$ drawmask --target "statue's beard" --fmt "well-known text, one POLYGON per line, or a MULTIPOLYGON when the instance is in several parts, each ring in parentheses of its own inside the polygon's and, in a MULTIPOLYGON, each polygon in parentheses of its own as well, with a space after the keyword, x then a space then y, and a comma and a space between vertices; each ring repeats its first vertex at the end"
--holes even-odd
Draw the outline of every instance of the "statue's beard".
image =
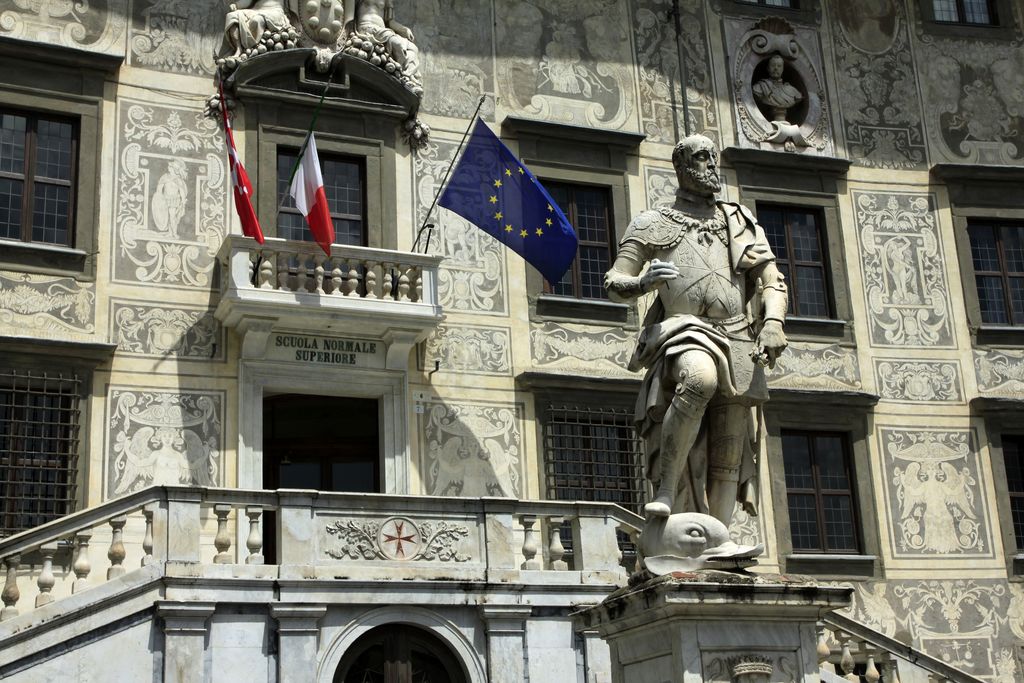
POLYGON ((719 192, 721 188, 720 180, 717 174, 713 171, 709 171, 699 172, 692 168, 686 168, 683 173, 679 176, 680 186, 687 191, 699 195, 713 195, 719 192))

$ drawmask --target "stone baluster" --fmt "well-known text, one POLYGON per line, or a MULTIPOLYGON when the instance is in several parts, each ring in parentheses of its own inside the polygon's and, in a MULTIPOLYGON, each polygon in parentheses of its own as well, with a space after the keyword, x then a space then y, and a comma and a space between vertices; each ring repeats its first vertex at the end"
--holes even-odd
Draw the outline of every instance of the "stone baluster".
POLYGON ((881 675, 875 664, 875 658, 873 654, 869 653, 867 659, 865 670, 863 675, 867 683, 877 683, 881 679, 881 675))
POLYGON ((347 264, 351 267, 348 272, 348 280, 346 288, 346 296, 353 297, 359 297, 359 281, 358 262, 354 261, 347 264))
POLYGON ((14 555, 6 557, 3 561, 6 571, 6 576, 4 586, 0 596, 4 606, 0 613, 0 621, 2 621, 18 616, 19 612, 16 606, 20 596, 20 592, 17 583, 17 571, 20 565, 21 560, 20 555, 14 555))
POLYGON ((35 602, 35 607, 38 608, 53 602, 54 598, 51 591, 56 582, 52 567, 53 561, 53 557, 56 553, 58 549, 57 542, 42 545, 39 552, 42 556, 42 564, 40 573, 37 582, 39 593, 36 597, 35 602))
POLYGON ((888 668, 890 675, 885 679, 889 683, 901 683, 898 673, 898 663, 894 660, 890 662, 888 668))
POLYGON ((375 299, 379 298, 377 292, 378 279, 377 270, 377 262, 369 260, 365 264, 365 292, 366 290, 365 298, 370 299, 375 299))
POLYGON ((394 283, 393 278, 393 264, 386 262, 382 263, 382 293, 381 298, 386 299, 393 299, 393 293, 394 283))
POLYGON ((245 513, 249 520, 249 533, 245 543, 249 553, 245 560, 246 564, 255 564, 259 565, 264 564, 264 557, 261 552, 263 544, 263 538, 260 525, 260 521, 262 508, 258 506, 251 506, 246 508, 245 513))
POLYGON ((84 530, 77 533, 75 537, 75 558, 72 566, 76 579, 72 586, 72 593, 76 593, 88 587, 88 576, 91 570, 91 563, 88 556, 88 549, 92 534, 92 530, 84 530))
POLYGON ((408 273, 411 269, 401 268, 399 269, 398 298, 399 301, 409 301, 410 281, 408 273))
POLYGON ((859 683, 859 677, 853 673, 855 666, 855 662, 851 652, 850 644, 850 640, 848 636, 844 637, 841 633, 836 633, 836 637, 841 639, 843 643, 841 653, 840 662, 840 666, 846 680, 852 681, 859 683))
POLYGON ((112 529, 112 537, 107 556, 111 563, 111 567, 107 569, 107 579, 110 580, 117 577, 123 576, 126 572, 123 562, 126 556, 126 551, 123 542, 123 529, 127 521, 124 515, 110 518, 109 523, 112 529))
POLYGON ((256 262, 259 258, 258 253, 250 252, 247 264, 247 276, 249 284, 254 285, 256 284, 257 271, 256 268, 256 262))
POLYGON ((294 292, 308 292, 308 287, 307 283, 308 277, 308 257, 300 253, 296 257, 296 284, 294 292))
POLYGON ((261 289, 274 289, 274 263, 272 258, 265 256, 261 256, 258 269, 258 287, 261 289))
POLYGON ((343 294, 342 290, 344 281, 342 270, 340 266, 340 262, 332 259, 333 267, 331 271, 331 295, 339 295, 343 294))
POLYGON ((413 274, 413 289, 416 302, 422 302, 423 298, 423 282, 422 269, 419 267, 414 267, 410 270, 413 274))
POLYGON ((537 570, 541 569, 541 562, 536 557, 539 551, 539 543, 536 530, 534 528, 538 518, 533 515, 522 515, 520 519, 524 529, 524 540, 522 548, 522 552, 525 561, 521 564, 521 569, 526 570, 537 570))
POLYGON ((289 291, 288 281, 289 275, 289 259, 288 254, 282 251, 277 254, 277 289, 284 291, 289 291))
POLYGON ((153 549, 154 545, 153 532, 153 526, 154 510, 148 507, 143 510, 145 522, 145 531, 142 545, 144 554, 141 560, 141 566, 147 566, 153 562, 153 549))
POLYGON ((324 279, 325 271, 324 264, 327 257, 323 254, 317 254, 314 258, 314 273, 315 293, 322 295, 325 294, 324 285, 324 279))
POLYGON ((561 529, 564 521, 564 517, 556 516, 547 518, 550 540, 548 550, 550 569, 556 571, 564 571, 568 569, 567 563, 562 559, 566 553, 561 538, 561 529))
POLYGON ((228 517, 232 509, 230 505, 226 504, 218 504, 214 506, 214 513, 217 519, 217 532, 214 541, 214 545, 218 552, 214 558, 214 563, 221 564, 231 564, 233 559, 229 551, 231 546, 231 538, 227 527, 228 517))

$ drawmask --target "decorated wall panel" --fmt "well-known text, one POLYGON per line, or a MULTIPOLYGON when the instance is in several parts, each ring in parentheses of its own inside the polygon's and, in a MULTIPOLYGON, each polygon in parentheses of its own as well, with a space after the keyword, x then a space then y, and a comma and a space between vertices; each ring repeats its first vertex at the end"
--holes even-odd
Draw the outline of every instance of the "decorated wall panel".
POLYGON ((218 486, 224 484, 223 459, 223 433, 225 394, 219 391, 171 390, 111 386, 107 397, 105 447, 105 482, 107 498, 115 497, 153 485, 179 485, 218 486))
POLYGON ((424 412, 420 416, 421 450, 422 458, 421 471, 425 481, 425 493, 430 495, 522 497, 524 493, 523 476, 523 405, 507 403, 434 402, 426 404, 424 412))
POLYGON ((876 385, 879 394, 883 400, 911 402, 963 403, 963 393, 959 363, 943 361, 903 361, 892 359, 873 359, 876 385))
POLYGON ((224 330, 209 309, 183 306, 159 306, 115 299, 111 301, 109 318, 111 342, 118 344, 118 353, 133 356, 164 358, 176 358, 181 360, 222 361, 225 357, 224 330))
POLYGON ((429 370, 433 370, 437 362, 439 371, 479 375, 510 376, 512 372, 511 355, 511 331, 508 327, 467 326, 443 324, 426 341, 423 351, 423 368, 429 370))
POLYGON ((134 0, 132 10, 132 22, 129 42, 130 62, 135 67, 205 76, 213 74, 216 68, 215 55, 220 51, 223 35, 227 2, 195 2, 191 0, 134 0))
POLYGON ((927 161, 923 122, 916 72, 910 45, 910 33, 905 4, 898 0, 845 0, 829 4, 833 19, 833 49, 835 56, 840 115, 849 153, 855 162, 869 167, 899 169, 920 167, 927 161))
POLYGON ((77 281, 72 278, 0 271, 0 332, 14 336, 26 336, 53 339, 88 340, 93 337, 95 330, 95 283, 77 281))
POLYGON ((633 59, 628 31, 632 24, 626 3, 612 0, 510 0, 495 3, 497 26, 497 53, 502 56, 497 65, 498 90, 502 95, 502 105, 516 115, 574 125, 611 129, 636 129, 633 59))
POLYGON ((835 344, 826 345, 792 342, 778 359, 775 368, 768 373, 769 386, 773 388, 784 388, 840 391, 861 390, 861 377, 856 350, 835 344))
POLYGON ((973 349, 975 373, 979 391, 983 394, 1019 398, 1024 392, 1024 352, 1009 350, 984 350, 973 349))
POLYGON ((0 36, 102 53, 123 55, 125 51, 127 0, 0 0, 0 36))
MULTIPOLYGON (((461 217, 439 206, 431 217, 437 228, 432 240, 431 252, 445 256, 439 272, 439 297, 444 309, 449 312, 485 313, 505 315, 508 310, 504 249, 498 241, 461 217)), ((458 143, 434 139, 417 152, 414 164, 415 225, 421 225, 449 165, 458 147, 458 143)))
POLYGON ((885 482, 885 503, 890 524, 891 552, 895 558, 921 558, 926 556, 935 561, 968 557, 994 557, 988 507, 975 435, 971 430, 916 429, 892 427, 879 427, 878 437, 885 482))
MULTIPOLYGON (((682 116, 683 105, 680 86, 679 47, 673 21, 667 19, 673 7, 671 0, 638 0, 633 6, 633 35, 639 79, 641 129, 647 136, 648 141, 672 144, 686 133, 682 116)), ((679 4, 684 59, 687 74, 686 102, 692 121, 692 131, 704 134, 720 145, 721 137, 716 107, 711 56, 708 40, 705 3, 700 0, 682 0, 679 4)))
POLYGON ((203 117, 201 110, 160 105, 124 98, 119 101, 114 201, 115 231, 112 276, 116 281, 207 290, 216 286, 215 257, 225 234, 227 224, 227 183, 223 140, 216 120, 203 117))
POLYGON ((548 372, 576 375, 615 376, 631 377, 635 375, 626 369, 635 345, 635 333, 617 328, 598 328, 593 326, 568 323, 549 322, 531 325, 530 334, 531 351, 534 368, 548 372))
POLYGON ((853 191, 852 196, 857 227, 864 292, 867 303, 871 345, 881 347, 955 348, 949 315, 950 305, 948 287, 944 265, 944 256, 933 195, 853 191))

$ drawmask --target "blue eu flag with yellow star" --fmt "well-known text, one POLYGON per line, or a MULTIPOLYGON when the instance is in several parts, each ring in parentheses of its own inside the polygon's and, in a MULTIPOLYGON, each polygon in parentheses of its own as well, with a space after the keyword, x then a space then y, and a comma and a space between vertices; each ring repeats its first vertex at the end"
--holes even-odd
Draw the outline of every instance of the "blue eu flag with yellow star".
POLYGON ((549 283, 558 283, 569 268, 577 254, 578 240, 571 224, 539 181, 495 135, 481 119, 477 119, 473 132, 457 165, 439 200, 439 204, 455 212, 495 238, 520 255, 540 272, 549 283))

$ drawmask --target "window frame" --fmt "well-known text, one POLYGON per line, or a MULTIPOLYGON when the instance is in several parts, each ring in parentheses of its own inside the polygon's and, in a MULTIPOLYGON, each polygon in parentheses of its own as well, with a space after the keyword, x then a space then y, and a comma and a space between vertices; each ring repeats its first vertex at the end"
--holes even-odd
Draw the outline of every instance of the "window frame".
MULTIPOLYGON (((325 162, 329 160, 354 163, 358 167, 359 173, 362 212, 360 216, 333 211, 329 205, 328 208, 331 219, 352 220, 357 219, 361 222, 362 238, 361 243, 348 246, 368 246, 369 232, 369 226, 367 216, 367 199, 368 191, 366 179, 367 175, 367 165, 365 156, 337 153, 332 151, 321 152, 318 145, 318 156, 321 168, 321 174, 323 175, 325 162)), ((280 203, 277 208, 273 222, 274 232, 273 236, 277 237, 280 227, 281 214, 284 213, 302 216, 297 208, 280 203)), ((280 181, 278 173, 281 154, 290 154, 297 157, 299 146, 279 145, 277 149, 277 164, 275 164, 275 178, 280 181)), ((303 216, 304 232, 308 233, 309 229, 303 216)), ((278 199, 283 195, 279 194, 278 199)))
POLYGON ((997 523, 1001 533, 1004 560, 1008 576, 1010 581, 1024 582, 1024 547, 1017 547, 1006 468, 1005 441, 1007 437, 1018 439, 1024 444, 1024 408, 1019 407, 1019 403, 998 398, 980 397, 971 401, 972 412, 983 416, 985 433, 978 438, 980 443, 987 443, 992 474, 995 504, 993 514, 993 525, 997 523))
POLYGON ((1015 277, 1024 281, 1024 273, 1016 275, 1010 275, 1008 268, 1002 236, 1002 228, 1011 227, 1018 227, 1024 230, 1024 220, 1016 222, 1008 219, 986 220, 980 220, 975 217, 967 220, 966 228, 968 241, 971 248, 971 266, 974 276, 975 291, 978 300, 980 321, 983 326, 1024 329, 1024 312, 1019 317, 1020 321, 1016 323, 1011 301, 1010 279, 1015 277), (998 276, 1001 282, 1004 304, 1003 312, 1009 322, 1004 323, 984 321, 984 313, 980 305, 980 296, 977 286, 977 280, 978 276, 987 277, 998 276), (977 228, 989 228, 994 231, 999 267, 999 271, 980 271, 976 269, 973 257, 973 250, 974 244, 971 233, 977 228))
POLYGON ((964 39, 1001 40, 1015 40, 1016 20, 1011 0, 988 0, 991 15, 993 19, 993 24, 977 24, 942 21, 936 19, 933 0, 913 0, 918 3, 917 15, 920 19, 919 25, 924 32, 936 36, 964 39))
MULTIPOLYGON (((794 554, 823 554, 838 555, 861 554, 863 543, 859 526, 859 515, 857 503, 856 484, 851 463, 850 433, 842 431, 785 428, 780 430, 780 436, 784 441, 787 436, 798 436, 807 439, 811 463, 812 489, 792 489, 787 485, 787 510, 790 495, 813 495, 815 502, 816 520, 818 532, 818 548, 792 548, 794 554), (823 502, 824 496, 844 495, 851 501, 851 525, 856 549, 829 549, 828 544, 827 523, 823 502), (837 437, 841 445, 843 460, 843 468, 849 485, 849 489, 826 489, 821 485, 820 474, 820 467, 816 454, 815 440, 819 437, 837 437)), ((785 461, 785 451, 783 457, 785 461)))
POLYGON ((757 201, 755 214, 763 228, 759 212, 763 209, 780 210, 783 214, 783 225, 785 233, 787 251, 791 258, 785 260, 790 268, 790 276, 786 280, 792 296, 795 312, 799 309, 799 289, 795 272, 800 267, 814 266, 821 270, 826 299, 827 316, 801 316, 797 313, 794 317, 812 320, 836 320, 835 289, 831 281, 830 257, 827 239, 823 239, 825 219, 822 206, 805 206, 794 204, 757 201), (785 219, 786 215, 797 210, 811 214, 815 217, 816 234, 821 261, 816 262, 796 260, 792 236, 788 223, 785 219))
POLYGON ((762 483, 762 488, 769 487, 781 572, 856 579, 877 579, 883 577, 878 505, 873 495, 874 468, 870 454, 869 441, 871 409, 879 399, 877 395, 851 391, 842 392, 788 389, 772 389, 772 399, 765 404, 767 478, 762 483), (790 535, 790 522, 782 440, 782 430, 809 430, 821 432, 846 433, 849 450, 849 462, 860 544, 859 554, 800 552, 794 551, 790 535))
POLYGON ((604 196, 605 202, 604 218, 607 242, 587 241, 580 239, 577 231, 578 243, 577 252, 570 267, 572 294, 560 294, 553 291, 555 283, 543 282, 544 293, 551 296, 565 297, 583 301, 611 302, 602 288, 603 297, 582 297, 582 271, 580 263, 580 251, 583 246, 605 248, 609 267, 615 260, 617 241, 613 222, 615 214, 610 189, 606 186, 570 182, 545 178, 537 178, 550 194, 549 185, 568 189, 570 193, 569 207, 561 207, 575 232, 577 209, 576 194, 577 190, 583 189, 600 191, 604 196))
POLYGON ((1007 453, 1007 442, 1008 438, 1017 444, 1017 450, 1018 470, 1024 471, 1024 434, 1009 433, 1001 435, 1000 447, 1003 455, 1003 472, 1007 490, 1007 500, 1011 511, 1010 527, 1015 543, 1015 554, 1024 554, 1024 531, 1018 535, 1014 515, 1014 502, 1019 500, 1022 514, 1024 514, 1024 488, 1014 491, 1010 486, 1010 481, 1006 473, 1007 469, 1006 464, 1008 460, 1007 453))
POLYGON ((781 16, 793 21, 806 24, 821 25, 820 0, 793 0, 795 7, 772 6, 744 0, 717 0, 721 7, 722 13, 726 15, 769 16, 781 16))
POLYGON ((11 115, 26 118, 25 143, 23 164, 24 170, 21 175, 0 170, 0 179, 20 180, 23 184, 21 215, 21 238, 0 238, 0 244, 18 241, 27 244, 74 249, 76 234, 75 230, 78 172, 79 126, 77 118, 61 115, 57 115, 4 105, 0 107, 0 116, 11 115), (55 185, 69 188, 67 222, 68 243, 64 244, 33 239, 33 224, 35 189, 37 183, 55 185), (66 181, 55 178, 47 178, 40 180, 37 173, 38 127, 41 120, 71 125, 70 179, 66 181))
POLYGON ((986 23, 970 22, 966 20, 967 12, 964 0, 953 0, 957 16, 957 20, 952 20, 937 19, 935 11, 935 0, 925 0, 931 9, 932 21, 938 24, 973 27, 995 27, 1000 25, 1000 21, 997 3, 993 0, 985 0, 986 5, 990 20, 986 23))

